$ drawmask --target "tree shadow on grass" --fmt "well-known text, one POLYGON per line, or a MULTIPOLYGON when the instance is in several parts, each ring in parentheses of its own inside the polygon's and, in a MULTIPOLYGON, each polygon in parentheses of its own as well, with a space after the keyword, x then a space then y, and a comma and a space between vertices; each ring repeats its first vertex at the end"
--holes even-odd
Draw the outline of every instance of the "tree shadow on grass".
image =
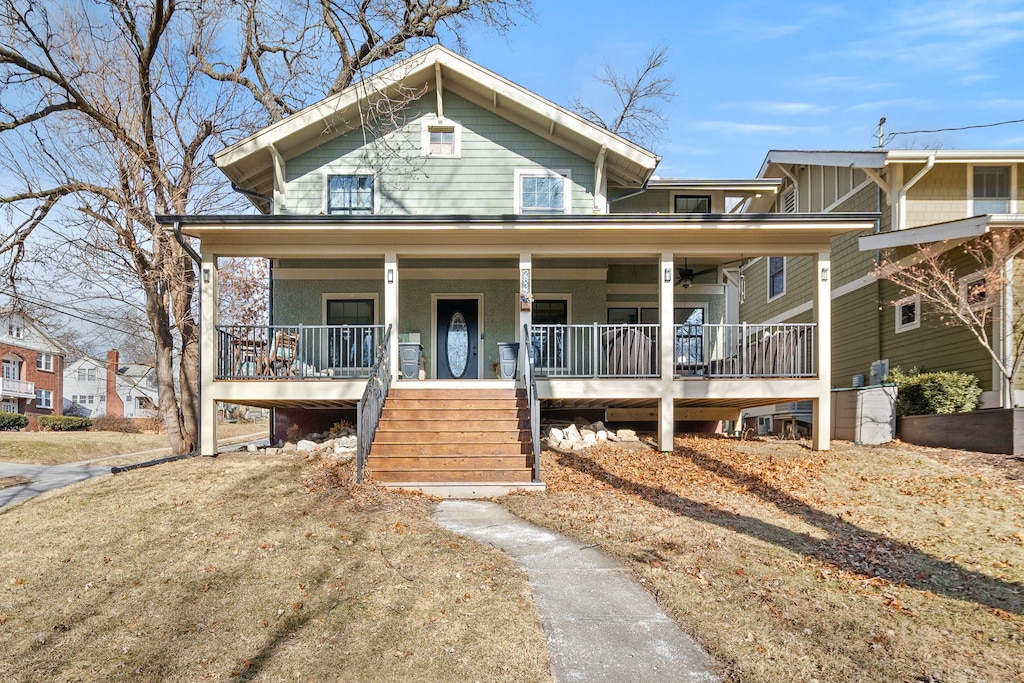
POLYGON ((659 488, 633 481, 612 473, 593 460, 580 454, 564 454, 559 457, 560 464, 588 475, 625 493, 633 495, 673 513, 734 531, 808 557, 842 570, 870 578, 878 577, 892 583, 939 594, 1024 616, 1024 585, 991 577, 932 556, 908 544, 862 528, 835 515, 814 508, 757 477, 695 450, 677 447, 675 453, 704 469, 743 486, 746 491, 828 534, 828 539, 822 540, 752 517, 723 510, 659 488))

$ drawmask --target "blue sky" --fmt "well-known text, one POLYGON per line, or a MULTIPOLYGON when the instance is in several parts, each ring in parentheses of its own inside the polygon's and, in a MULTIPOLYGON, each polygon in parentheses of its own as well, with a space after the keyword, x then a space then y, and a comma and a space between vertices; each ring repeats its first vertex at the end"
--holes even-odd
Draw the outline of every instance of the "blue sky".
MULTIPOLYGON (((669 123, 665 141, 651 147, 664 157, 657 173, 664 177, 755 177, 768 149, 867 149, 877 144, 874 135, 880 116, 887 117, 886 132, 929 130, 1024 119, 1024 2, 967 0, 923 2, 717 2, 535 0, 536 22, 522 21, 504 39, 482 31, 467 34, 468 58, 563 106, 577 95, 601 109, 602 90, 595 77, 607 62, 631 73, 653 46, 667 45, 676 98, 665 110, 669 123)), ((895 136, 889 148, 1024 149, 1024 123, 965 131, 895 136)))

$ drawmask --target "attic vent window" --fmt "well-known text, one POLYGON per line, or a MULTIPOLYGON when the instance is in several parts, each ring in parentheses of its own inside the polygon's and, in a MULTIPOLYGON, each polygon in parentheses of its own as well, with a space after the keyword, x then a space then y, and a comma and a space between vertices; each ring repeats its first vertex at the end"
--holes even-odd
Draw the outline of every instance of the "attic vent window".
POLYGON ((442 119, 437 121, 431 120, 423 120, 421 134, 421 156, 435 158, 459 158, 461 154, 461 125, 452 121, 442 119))
POLYGON ((794 188, 791 188, 784 192, 781 199, 781 213, 796 213, 796 192, 794 188))

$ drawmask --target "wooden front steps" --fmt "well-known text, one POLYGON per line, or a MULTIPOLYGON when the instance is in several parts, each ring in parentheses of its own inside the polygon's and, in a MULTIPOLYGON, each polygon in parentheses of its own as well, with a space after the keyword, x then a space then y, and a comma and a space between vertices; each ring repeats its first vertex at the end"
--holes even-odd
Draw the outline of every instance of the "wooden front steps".
MULTIPOLYGON (((529 424, 529 408, 524 391, 515 389, 431 388, 409 388, 392 386, 388 396, 367 462, 371 480, 379 484, 421 489, 435 494, 439 489, 450 489, 473 495, 495 495, 516 488, 538 488, 533 482, 533 461, 529 424)), ((443 491, 439 495, 459 495, 443 491)))

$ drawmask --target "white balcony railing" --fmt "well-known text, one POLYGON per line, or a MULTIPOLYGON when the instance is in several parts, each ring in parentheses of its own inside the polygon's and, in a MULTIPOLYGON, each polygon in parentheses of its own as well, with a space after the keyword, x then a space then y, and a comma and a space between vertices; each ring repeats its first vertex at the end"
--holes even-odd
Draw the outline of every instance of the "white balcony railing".
POLYGON ((34 398, 35 394, 34 383, 32 382, 14 379, 2 378, 2 384, 0 384, 0 393, 3 397, 34 398))

